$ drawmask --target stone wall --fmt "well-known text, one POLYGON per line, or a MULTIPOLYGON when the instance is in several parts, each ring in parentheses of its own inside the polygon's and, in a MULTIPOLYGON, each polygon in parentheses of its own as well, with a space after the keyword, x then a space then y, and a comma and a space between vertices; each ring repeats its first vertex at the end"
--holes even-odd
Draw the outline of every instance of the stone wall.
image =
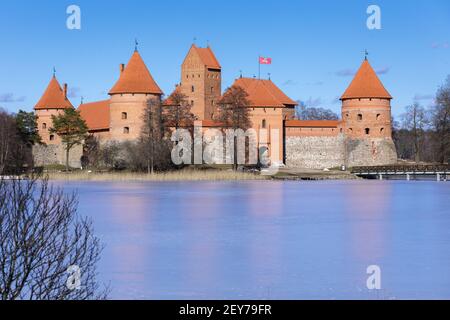
POLYGON ((336 136, 286 136, 285 146, 286 164, 288 167, 301 168, 322 169, 327 168, 339 167, 345 164, 344 153, 345 139, 343 135, 340 134, 336 136))
POLYGON ((373 138, 369 139, 346 139, 345 145, 347 156, 347 166, 351 167, 356 166, 366 166, 389 165, 397 163, 397 155, 395 146, 393 140, 388 138, 373 138))
MULTIPOLYGON (((33 148, 33 152, 34 162, 35 166, 62 165, 66 165, 66 151, 64 145, 61 144, 57 145, 35 145, 33 148)), ((81 159, 83 152, 83 147, 80 145, 78 145, 73 147, 70 151, 69 158, 69 166, 73 168, 81 168, 81 159)))

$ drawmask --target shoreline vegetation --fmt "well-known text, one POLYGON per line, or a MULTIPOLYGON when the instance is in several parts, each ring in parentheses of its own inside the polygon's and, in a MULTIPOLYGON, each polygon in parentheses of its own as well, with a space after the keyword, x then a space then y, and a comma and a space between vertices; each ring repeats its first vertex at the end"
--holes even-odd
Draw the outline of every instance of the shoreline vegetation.
POLYGON ((153 174, 125 171, 121 172, 111 172, 81 171, 80 170, 67 172, 61 171, 47 171, 42 174, 50 180, 59 181, 95 181, 99 182, 106 181, 153 181, 157 182, 196 181, 224 181, 273 180, 287 180, 291 181, 310 180, 351 180, 358 179, 356 176, 348 172, 344 172, 336 170, 327 171, 306 169, 301 170, 297 169, 293 169, 281 168, 279 171, 271 175, 266 172, 255 171, 255 172, 214 169, 203 170, 201 169, 186 169, 174 171, 158 172, 153 174))
POLYGON ((170 182, 181 181, 233 181, 256 180, 266 180, 271 178, 258 173, 240 172, 224 170, 180 170, 178 171, 172 171, 149 174, 145 173, 129 172, 90 172, 86 171, 64 172, 48 172, 43 175, 48 176, 49 180, 62 181, 146 181, 162 182, 166 181, 170 182))

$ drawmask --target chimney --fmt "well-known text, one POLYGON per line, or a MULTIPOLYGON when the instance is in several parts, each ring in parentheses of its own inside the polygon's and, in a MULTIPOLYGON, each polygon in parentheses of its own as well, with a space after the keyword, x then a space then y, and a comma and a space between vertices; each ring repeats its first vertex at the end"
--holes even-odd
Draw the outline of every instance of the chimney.
POLYGON ((68 87, 67 83, 64 83, 64 98, 67 99, 67 95, 68 87))
POLYGON ((123 72, 125 68, 125 64, 120 64, 120 73, 122 73, 123 72))

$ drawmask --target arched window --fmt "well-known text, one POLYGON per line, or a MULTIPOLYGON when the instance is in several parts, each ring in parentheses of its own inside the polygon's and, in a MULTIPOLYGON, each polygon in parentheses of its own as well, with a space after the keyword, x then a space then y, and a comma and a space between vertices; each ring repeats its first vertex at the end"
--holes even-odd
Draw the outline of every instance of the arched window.
POLYGON ((128 118, 127 113, 126 112, 122 112, 122 119, 125 120, 128 118))
POLYGON ((191 101, 191 107, 195 106, 194 105, 194 101, 192 99, 191 101))
POLYGON ((129 134, 130 130, 129 127, 124 127, 123 132, 125 134, 129 134))
POLYGON ((365 129, 365 134, 368 135, 370 134, 370 129, 368 128, 365 129))
POLYGON ((195 87, 193 85, 191 88, 191 92, 195 92, 195 87))
POLYGON ((349 132, 352 133, 353 131, 353 129, 351 128, 349 128, 349 132))
POLYGON ((49 139, 51 140, 49 141, 54 141, 55 137, 54 135, 50 135, 49 139))
POLYGON ((262 128, 265 129, 266 127, 266 119, 263 119, 262 122, 262 128))
POLYGON ((380 120, 381 118, 381 114, 377 114, 376 116, 376 120, 380 120))
POLYGON ((357 121, 362 121, 363 119, 363 115, 362 114, 358 114, 357 119, 359 120, 357 121))
POLYGON ((47 124, 45 123, 42 124, 42 129, 46 129, 47 128, 47 124))
POLYGON ((381 134, 383 134, 385 130, 384 128, 381 128, 380 131, 381 134))

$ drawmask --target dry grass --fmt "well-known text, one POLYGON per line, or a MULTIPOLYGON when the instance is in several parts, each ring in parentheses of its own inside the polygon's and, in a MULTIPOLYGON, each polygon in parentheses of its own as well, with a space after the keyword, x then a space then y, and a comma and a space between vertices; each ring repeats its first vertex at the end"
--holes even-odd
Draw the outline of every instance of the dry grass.
POLYGON ((98 173, 94 172, 90 173, 85 171, 66 173, 62 172, 52 173, 48 173, 49 180, 76 181, 222 181, 245 180, 264 180, 268 178, 257 174, 230 171, 220 170, 181 170, 164 173, 156 173, 152 175, 144 173, 131 173, 127 172, 119 173, 98 173))

